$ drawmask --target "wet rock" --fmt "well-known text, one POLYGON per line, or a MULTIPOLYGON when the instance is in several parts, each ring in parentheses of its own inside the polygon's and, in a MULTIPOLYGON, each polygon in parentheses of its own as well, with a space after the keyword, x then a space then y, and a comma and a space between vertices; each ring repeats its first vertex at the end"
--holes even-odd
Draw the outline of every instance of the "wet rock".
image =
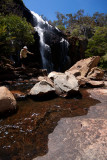
MULTIPOLYGON (((106 107, 107 107, 107 89, 101 88, 96 88, 94 89, 88 89, 88 92, 91 94, 90 97, 94 97, 92 98, 100 100, 103 104, 104 107, 104 102, 106 107)), ((103 115, 103 117, 105 113, 106 113, 106 115, 105 117, 107 117, 107 112, 105 112, 104 114, 102 111, 103 115)), ((101 117, 101 112, 100 113, 99 117, 100 115, 101 117)))
POLYGON ((83 59, 79 61, 68 70, 65 72, 70 72, 75 75, 77 74, 78 76, 78 72, 80 74, 81 72, 81 76, 86 77, 89 72, 90 72, 92 68, 96 67, 99 61, 100 61, 100 57, 98 56, 94 56, 86 59, 83 59))
POLYGON ((104 86, 107 87, 107 81, 104 81, 104 86))
MULTIPOLYGON (((41 69, 34 67, 35 68, 31 67, 33 68, 28 67, 28 66, 24 68, 15 66, 10 60, 5 58, 5 61, 2 57, 2 59, 0 59, 0 81, 5 81, 20 79, 20 78, 23 79, 29 79, 33 77, 44 76, 48 75, 47 74, 47 70, 45 69, 41 69)), ((32 61, 31 62, 32 64, 32 61)), ((29 62, 28 63, 29 65, 29 62)))
POLYGON ((49 150, 48 154, 42 157, 35 158, 34 160, 49 160, 54 159, 59 160, 57 159, 66 160, 78 160, 82 159, 87 160, 95 160, 93 159, 102 160, 106 160, 107 155, 106 140, 107 140, 106 135, 107 137, 106 130, 107 120, 102 120, 104 119, 99 120, 95 119, 80 119, 79 117, 78 121, 76 118, 72 119, 68 118, 66 119, 62 119, 58 124, 58 125, 52 134, 49 135, 49 141, 48 146, 49 150))
POLYGON ((27 97, 28 96, 24 93, 20 91, 11 91, 14 96, 16 100, 20 101, 21 100, 25 100, 27 97))
POLYGON ((82 87, 89 87, 94 88, 106 86, 104 81, 100 81, 90 80, 90 79, 86 77, 79 76, 77 77, 79 84, 79 86, 82 87))
POLYGON ((87 78, 89 78, 93 80, 102 80, 104 76, 104 71, 99 68, 95 67, 94 68, 93 67, 89 73, 88 72, 87 78))
POLYGON ((57 94, 62 97, 69 97, 75 95, 79 93, 79 88, 78 81, 75 77, 74 75, 68 73, 64 74, 66 73, 51 72, 48 76, 49 77, 53 80, 54 84, 54 86, 56 93, 57 94))
POLYGON ((9 111, 10 112, 12 110, 16 110, 17 106, 16 108, 16 101, 13 95, 7 88, 3 86, 4 87, 0 87, 0 113, 3 113, 9 111))
POLYGON ((104 86, 104 82, 102 81, 96 81, 90 80, 86 82, 86 85, 89 87, 94 87, 92 88, 99 87, 103 87, 104 86))
POLYGON ((91 94, 91 96, 99 100, 101 100, 101 103, 99 103, 94 106, 90 107, 89 111, 87 115, 78 117, 70 118, 63 118, 59 121, 57 126, 54 131, 54 132, 49 135, 48 147, 49 149, 47 154, 46 155, 35 158, 32 160, 53 160, 51 159, 60 160, 106 160, 107 158, 107 143, 106 145, 107 139, 107 93, 106 89, 90 89, 89 91, 91 94))
POLYGON ((51 84, 45 80, 43 80, 35 84, 33 88, 30 90, 29 95, 29 96, 33 96, 34 98, 34 96, 40 98, 44 97, 49 98, 51 97, 49 96, 52 96, 55 92, 55 90, 51 84))

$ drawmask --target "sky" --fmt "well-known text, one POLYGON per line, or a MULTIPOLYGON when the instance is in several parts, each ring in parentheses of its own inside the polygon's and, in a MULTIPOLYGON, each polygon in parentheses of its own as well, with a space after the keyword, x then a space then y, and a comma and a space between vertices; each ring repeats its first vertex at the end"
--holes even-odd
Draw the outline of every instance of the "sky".
POLYGON ((87 14, 91 16, 94 13, 98 11, 100 13, 107 13, 107 0, 23 0, 23 1, 25 5, 28 9, 37 13, 40 15, 42 15, 43 14, 47 19, 52 21, 55 20, 56 20, 56 14, 54 13, 59 12, 63 14, 73 13, 71 14, 73 14, 77 12, 78 10, 83 9, 84 9, 85 13, 86 16, 87 14))

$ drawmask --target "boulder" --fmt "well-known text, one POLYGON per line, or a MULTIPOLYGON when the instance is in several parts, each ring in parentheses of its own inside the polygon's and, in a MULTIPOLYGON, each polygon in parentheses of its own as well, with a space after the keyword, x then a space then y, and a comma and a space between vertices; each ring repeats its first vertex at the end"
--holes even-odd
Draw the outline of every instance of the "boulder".
POLYGON ((67 118, 61 118, 53 132, 48 136, 48 153, 43 156, 39 156, 33 159, 34 160, 85 160, 106 160, 107 158, 107 90, 105 89, 91 89, 87 91, 90 93, 90 97, 94 97, 93 98, 98 100, 95 104, 88 109, 88 113, 86 115, 67 118))
POLYGON ((93 88, 102 87, 105 85, 104 81, 100 81, 90 80, 90 79, 86 77, 79 76, 77 77, 78 81, 80 87, 89 87, 93 88))
POLYGON ((25 100, 27 96, 26 95, 25 93, 17 90, 14 90, 10 92, 14 95, 14 96, 17 101, 24 100, 25 100))
POLYGON ((67 73, 66 74, 64 73, 52 72, 47 76, 50 77, 52 80, 53 78, 54 86, 56 93, 57 94, 62 97, 67 97, 72 96, 78 93, 79 93, 79 88, 78 81, 75 77, 74 75, 67 73))
POLYGON ((16 110, 17 106, 16 108, 16 101, 13 95, 6 87, 2 86, 1 88, 0 86, 0 112, 1 114, 5 112, 16 110))
POLYGON ((50 79, 54 80, 54 77, 57 75, 62 75, 62 73, 60 72, 53 71, 49 73, 48 76, 50 79))
POLYGON ((83 59, 79 61, 68 70, 65 72, 70 72, 75 75, 80 76, 80 75, 84 77, 86 77, 91 70, 92 68, 96 67, 100 60, 100 57, 98 56, 94 56, 86 59, 83 59))
POLYGON ((33 96, 34 98, 34 96, 40 98, 44 97, 49 98, 55 93, 55 89, 53 88, 52 84, 51 84, 45 80, 41 80, 40 82, 36 83, 32 89, 30 90, 29 95, 29 96, 33 96))
POLYGON ((87 87, 87 82, 90 80, 86 77, 80 76, 77 77, 79 85, 79 86, 85 88, 83 87, 87 87))
POLYGON ((38 81, 42 81, 45 80, 46 81, 54 87, 54 85, 52 81, 49 77, 45 76, 39 76, 38 79, 38 81))
POLYGON ((99 68, 95 67, 94 68, 93 67, 89 73, 88 72, 87 78, 89 78, 93 80, 102 80, 104 76, 104 71, 99 68))
POLYGON ((99 87, 103 87, 104 86, 104 82, 102 81, 96 81, 90 80, 86 82, 86 85, 89 87, 93 87, 94 88, 99 87))

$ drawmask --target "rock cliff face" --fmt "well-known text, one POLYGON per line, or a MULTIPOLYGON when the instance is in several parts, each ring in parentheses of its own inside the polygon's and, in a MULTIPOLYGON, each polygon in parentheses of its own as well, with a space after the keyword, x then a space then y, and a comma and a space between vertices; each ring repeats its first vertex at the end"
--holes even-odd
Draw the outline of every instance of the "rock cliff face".
POLYGON ((3 13, 5 15, 11 14, 9 13, 15 14, 19 16, 23 16, 24 15, 24 11, 26 8, 22 0, 0 0, 0 13, 3 13))
POLYGON ((73 38, 68 38, 69 44, 70 44, 69 49, 69 54, 71 61, 71 66, 75 64, 75 63, 81 59, 84 59, 85 57, 85 51, 87 47, 88 41, 85 39, 81 40, 83 39, 80 40, 80 39, 76 37, 71 37, 73 38))
POLYGON ((41 50, 41 42, 40 44, 41 39, 40 35, 37 28, 38 28, 38 19, 35 19, 33 14, 31 12, 24 4, 22 0, 1 0, 0 3, 0 13, 2 13, 5 15, 10 13, 15 14, 19 16, 24 17, 28 20, 27 21, 31 23, 34 28, 35 26, 35 36, 34 34, 35 39, 35 43, 33 47, 28 49, 31 50, 35 53, 33 59, 29 57, 29 60, 28 65, 31 61, 31 63, 38 63, 40 68, 48 69, 48 73, 49 72, 53 70, 57 71, 61 71, 63 72, 68 69, 72 65, 76 62, 82 58, 84 58, 84 50, 86 49, 87 41, 85 40, 83 41, 76 38, 72 38, 68 39, 69 43, 67 41, 64 34, 61 31, 54 27, 49 25, 48 22, 44 21, 41 27, 41 30, 43 30, 44 38, 43 36, 44 41, 44 45, 45 47, 44 52, 43 54, 41 53, 43 50, 43 43, 42 46, 42 51, 41 50), (42 61, 46 60, 45 61, 45 62, 42 61))
POLYGON ((61 31, 57 28, 52 26, 46 21, 45 21, 36 13, 32 12, 28 10, 24 10, 24 15, 27 19, 33 26, 35 30, 35 39, 36 43, 35 45, 37 53, 39 53, 40 56, 41 54, 41 59, 42 63, 41 64, 42 68, 49 70, 47 71, 49 72, 53 70, 58 71, 64 71, 68 68, 70 67, 70 58, 68 54, 68 50, 69 44, 65 38, 65 37, 61 31), (38 42, 39 39, 39 44, 38 42))

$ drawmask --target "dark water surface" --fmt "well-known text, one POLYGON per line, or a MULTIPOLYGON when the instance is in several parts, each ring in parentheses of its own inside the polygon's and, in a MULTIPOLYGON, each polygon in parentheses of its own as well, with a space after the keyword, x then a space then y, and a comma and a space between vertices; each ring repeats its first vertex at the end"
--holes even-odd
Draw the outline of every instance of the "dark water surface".
POLYGON ((72 99, 56 98, 52 100, 47 101, 39 102, 29 99, 27 99, 23 101, 18 101, 18 106, 19 108, 16 114, 4 119, 0 119, 0 160, 31 160, 36 157, 41 156, 47 153, 48 151, 48 135, 53 131, 56 126, 58 121, 62 118, 64 117, 68 117, 81 116, 87 114, 88 110, 89 107, 96 104, 98 101, 91 98, 90 99, 89 95, 84 88, 81 90, 82 98, 80 99, 72 99))

